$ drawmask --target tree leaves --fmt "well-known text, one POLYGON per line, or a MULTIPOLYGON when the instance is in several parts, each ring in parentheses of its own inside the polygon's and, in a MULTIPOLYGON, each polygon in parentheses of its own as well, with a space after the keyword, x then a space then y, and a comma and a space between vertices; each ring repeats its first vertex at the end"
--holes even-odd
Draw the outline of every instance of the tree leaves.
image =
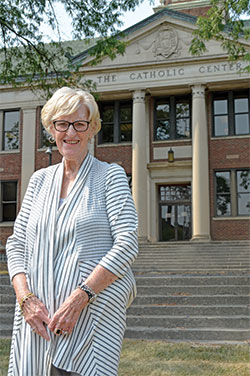
MULTIPOLYGON (((194 31, 194 37, 191 43, 190 52, 194 55, 200 55, 207 51, 206 44, 209 40, 214 39, 220 42, 222 47, 228 54, 229 60, 234 61, 241 59, 250 62, 249 49, 241 42, 249 40, 250 34, 250 28, 245 25, 242 19, 243 14, 250 16, 250 4, 249 0, 211 0, 211 7, 208 12, 206 17, 198 17, 197 23, 198 29, 194 31)), ((250 65, 246 69, 250 71, 250 65)))
POLYGON ((96 56, 98 62, 105 55, 113 59, 116 54, 124 53, 125 45, 117 35, 118 29, 122 24, 120 18, 125 11, 134 9, 142 0, 63 0, 1 0, 0 5, 0 80, 2 84, 10 84, 11 86, 26 85, 33 90, 43 92, 46 97, 50 96, 55 87, 60 87, 65 85, 76 86, 84 85, 90 87, 89 80, 82 84, 82 77, 78 74, 79 66, 72 63, 72 56, 86 49, 87 42, 94 38, 99 38, 96 47, 91 50, 91 54, 96 56), (78 43, 78 50, 61 40, 61 33, 55 7, 55 2, 63 4, 73 26, 73 39, 82 41, 82 48, 78 43), (49 43, 45 43, 40 28, 43 21, 55 31, 54 36, 49 43))

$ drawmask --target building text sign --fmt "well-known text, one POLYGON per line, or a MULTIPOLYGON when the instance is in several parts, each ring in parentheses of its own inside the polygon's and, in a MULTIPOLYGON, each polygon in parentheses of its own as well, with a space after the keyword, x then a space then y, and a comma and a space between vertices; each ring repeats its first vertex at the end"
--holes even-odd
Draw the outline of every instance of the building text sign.
POLYGON ((96 84, 98 89, 106 87, 108 90, 112 86, 128 85, 132 86, 141 83, 148 87, 152 84, 157 84, 164 83, 165 86, 169 82, 175 81, 178 85, 178 81, 192 83, 192 81, 203 80, 201 81, 208 80, 211 82, 220 80, 231 79, 233 75, 236 80, 242 77, 250 78, 249 74, 243 71, 243 69, 247 64, 243 62, 230 63, 226 62, 221 62, 221 63, 189 65, 184 66, 150 69, 142 69, 110 73, 103 73, 92 75, 86 74, 86 78, 93 80, 96 84))

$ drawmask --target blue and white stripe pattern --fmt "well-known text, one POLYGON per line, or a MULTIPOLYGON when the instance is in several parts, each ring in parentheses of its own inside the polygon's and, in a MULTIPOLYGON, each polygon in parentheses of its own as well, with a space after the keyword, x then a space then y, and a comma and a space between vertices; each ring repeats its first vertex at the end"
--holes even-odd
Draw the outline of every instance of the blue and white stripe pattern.
POLYGON ((137 217, 125 172, 120 166, 99 161, 88 154, 81 166, 72 188, 66 199, 59 206, 64 163, 37 171, 32 176, 19 214, 15 223, 13 235, 8 239, 7 246, 8 266, 11 279, 16 274, 22 272, 26 274, 30 289, 44 302, 51 316, 81 281, 85 280, 98 263, 118 277, 118 279, 99 294, 97 300, 84 309, 71 335, 57 337, 48 330, 52 341, 48 342, 34 333, 21 315, 18 303, 16 307, 9 370, 8 376, 49 376, 51 365, 84 376, 113 376, 117 375, 121 346, 125 328, 126 310, 135 296, 136 290, 134 277, 130 267, 137 254, 137 217))

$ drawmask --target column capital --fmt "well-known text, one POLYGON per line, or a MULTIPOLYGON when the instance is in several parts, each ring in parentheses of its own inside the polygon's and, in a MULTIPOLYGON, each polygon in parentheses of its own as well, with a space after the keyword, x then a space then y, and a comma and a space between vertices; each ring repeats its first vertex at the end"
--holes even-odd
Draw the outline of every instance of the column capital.
POLYGON ((144 90, 136 90, 134 91, 133 92, 133 103, 145 103, 145 99, 146 91, 144 90))
POLYGON ((192 93, 193 97, 204 97, 205 93, 206 86, 203 84, 194 84, 196 85, 192 85, 192 93))
POLYGON ((29 113, 36 112, 37 108, 37 107, 27 105, 28 106, 23 106, 20 108, 24 111, 22 112, 29 113))

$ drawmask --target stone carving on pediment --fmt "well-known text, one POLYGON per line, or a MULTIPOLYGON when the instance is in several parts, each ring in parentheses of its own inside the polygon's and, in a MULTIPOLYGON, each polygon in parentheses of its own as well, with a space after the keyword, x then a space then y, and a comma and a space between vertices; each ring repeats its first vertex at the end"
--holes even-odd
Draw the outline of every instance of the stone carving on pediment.
POLYGON ((166 25, 160 28, 157 32, 148 37, 141 40, 136 43, 136 54, 140 54, 144 51, 151 51, 156 60, 163 60, 167 59, 171 57, 175 57, 179 56, 181 48, 178 35, 175 29, 170 26, 166 25))

